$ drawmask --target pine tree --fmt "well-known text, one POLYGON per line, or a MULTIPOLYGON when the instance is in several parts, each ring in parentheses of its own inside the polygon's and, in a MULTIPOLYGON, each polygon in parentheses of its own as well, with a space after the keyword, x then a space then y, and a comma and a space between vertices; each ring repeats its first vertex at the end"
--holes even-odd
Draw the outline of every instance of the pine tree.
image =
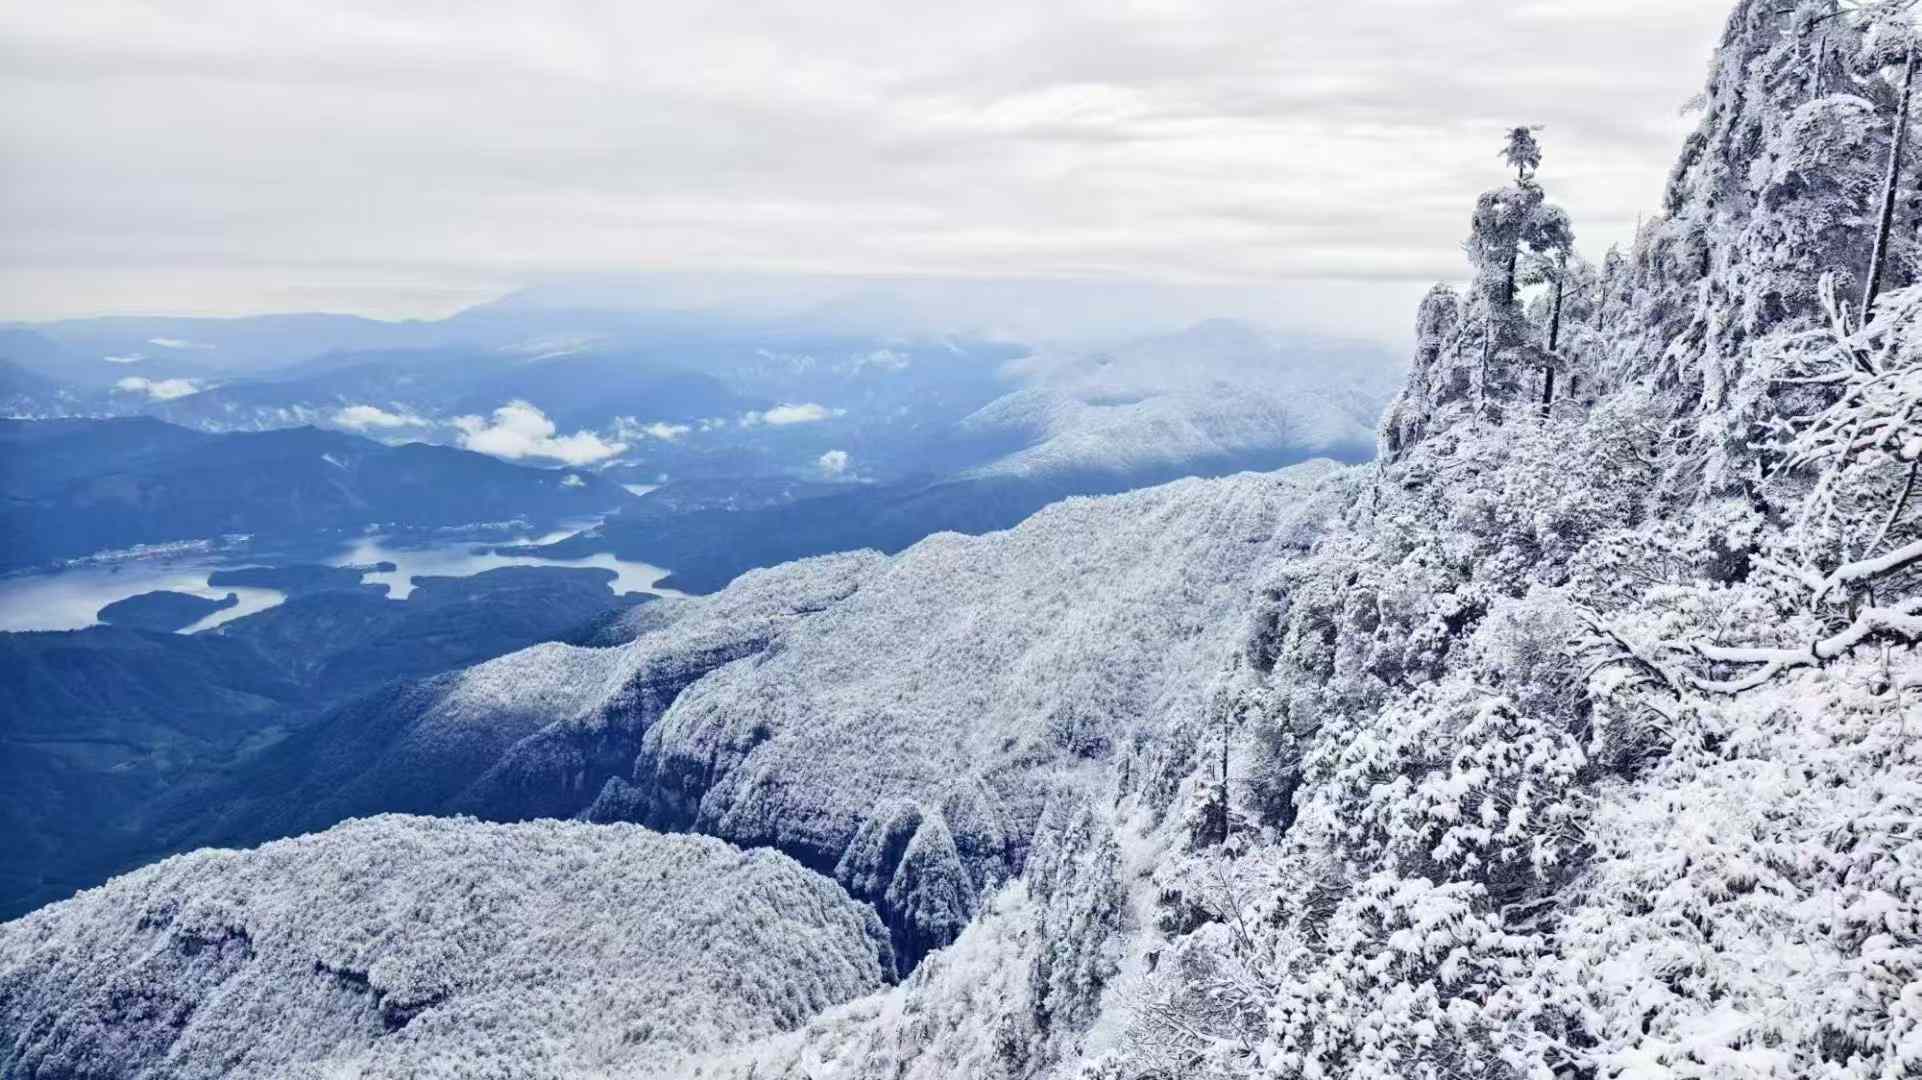
POLYGON ((1542 158, 1540 146, 1534 134, 1535 127, 1519 126, 1509 130, 1507 143, 1501 154, 1505 161, 1517 170, 1517 182, 1526 184, 1539 168, 1542 158))

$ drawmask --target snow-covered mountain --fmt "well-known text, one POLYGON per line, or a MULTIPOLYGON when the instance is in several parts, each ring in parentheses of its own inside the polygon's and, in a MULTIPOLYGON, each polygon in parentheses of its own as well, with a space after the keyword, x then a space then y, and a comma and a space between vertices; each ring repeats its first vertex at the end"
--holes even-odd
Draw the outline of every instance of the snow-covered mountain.
POLYGON ((742 851, 710 838, 662 836, 637 827, 548 822, 503 826, 385 815, 247 852, 200 851, 147 868, 0 928, 0 1074, 10 1077, 326 1078, 684 1076, 689 1057, 799 1025, 826 1007, 872 992, 892 976, 893 961, 874 913, 828 880, 771 851, 742 851))
POLYGON ((191 842, 241 843, 321 829, 345 818, 382 812, 475 813, 498 818, 574 815, 589 805, 609 777, 629 770, 639 738, 688 686, 723 665, 768 651, 800 624, 859 589, 883 559, 856 552, 755 572, 715 597, 655 602, 600 630, 599 648, 548 643, 424 682, 400 684, 340 708, 272 750, 228 786, 181 794, 206 817, 191 842))
POLYGON ((963 429, 979 438, 1024 436, 1028 445, 977 470, 982 475, 1038 476, 1084 473, 1163 475, 1208 471, 1225 463, 1279 463, 1313 454, 1361 461, 1373 456, 1376 419, 1398 385, 1398 374, 1382 363, 1377 350, 1361 346, 1278 339, 1246 323, 1213 319, 1177 333, 1157 336, 1098 353, 1039 353, 1011 363, 1004 370, 1019 387, 963 421, 963 429))
MULTIPOLYGON (((1885 1080, 1922 1074, 1922 756, 1915 734, 1922 677, 1921 297, 1910 166, 1890 135, 1920 43, 1898 6, 1739 2, 1661 214, 1599 266, 1581 260, 1530 128, 1510 133, 1511 174, 1474 204, 1468 289, 1437 288, 1422 305, 1411 376, 1382 422, 1380 463, 1198 481, 1058 505, 1005 534, 931 537, 896 557, 853 556, 756 575, 712 597, 640 609, 580 646, 549 646, 404 691, 332 732, 328 755, 405 745, 390 777, 446 786, 442 811, 581 816, 592 822, 534 828, 674 844, 620 821, 782 852, 804 867, 777 898, 808 925, 870 926, 814 913, 874 910, 902 980, 880 987, 881 941, 871 927, 839 940, 877 965, 730 1040, 677 1047, 679 1075, 713 1078, 1485 1078, 1489 1080, 1885 1080), (1548 283, 1541 296, 1517 290, 1523 271, 1548 283)), ((24 1018, 11 1047, 44 1046, 118 1076, 121 1032, 99 1015, 220 1016, 221 993, 188 962, 250 964, 246 948, 155 948, 154 928, 184 919, 144 890, 184 868, 256 865, 303 876, 361 936, 317 934, 305 953, 333 962, 383 932, 427 944, 498 925, 464 890, 319 877, 377 819, 247 855, 204 853, 149 869, 0 929, 0 1008, 24 1018)), ((519 954, 380 969, 409 1022, 362 1045, 386 1055, 444 1023, 495 1038, 448 986, 520 973, 558 1001, 626 942, 599 937, 602 891, 541 890, 553 953, 530 975, 519 954)), ((586 1033, 559 1012, 518 1027, 497 1074, 619 1073, 625 1062, 595 1057, 607 1031, 654 1020, 651 1004, 613 992, 586 1033)), ((209 874, 199 887, 233 911, 282 896, 278 877, 209 874)), ((261 1016, 308 1008, 309 984, 289 978, 257 992, 261 1016)), ((822 979, 813 962, 770 952, 765 978, 822 979)), ((547 881, 548 863, 501 849, 508 881, 547 881)), ((452 843, 521 833, 466 820, 438 824, 452 843)), ((673 981, 714 969, 670 950, 661 979, 673 981)), ((653 882, 646 867, 603 887, 632 901, 653 882)), ((260 1066, 301 1060, 275 1041, 260 1066)))
POLYGON ((603 632, 611 645, 545 645, 347 706, 277 749, 235 789, 194 796, 223 808, 216 842, 254 842, 376 812, 459 813, 505 819, 572 815, 715 835, 743 845, 776 847, 833 877, 882 912, 906 964, 955 937, 986 887, 1021 872, 1039 822, 1063 795, 1064 775, 1098 767, 1137 742, 1190 722, 1205 700, 1212 657, 1231 647, 1255 573, 1279 553, 1307 549, 1340 497, 1316 495, 1333 466, 1320 462, 1275 475, 1186 482, 1122 497, 1066 501, 1005 534, 935 536, 891 560, 868 552, 828 557, 750 574, 713 597, 661 601, 633 610, 603 632))

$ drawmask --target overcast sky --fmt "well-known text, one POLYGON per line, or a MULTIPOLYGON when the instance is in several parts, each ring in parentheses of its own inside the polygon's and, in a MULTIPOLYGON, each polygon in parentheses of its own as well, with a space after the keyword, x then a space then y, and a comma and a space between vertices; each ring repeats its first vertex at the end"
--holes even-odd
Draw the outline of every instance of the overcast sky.
POLYGON ((1654 207, 1731 0, 1251 0, 1239 2, 817 0, 787 4, 612 0, 65 1, 0 5, 0 319, 112 312, 218 314, 305 309, 432 317, 555 273, 671 269, 946 275, 1123 277, 1275 289, 1275 319, 1395 338, 1411 317, 1403 302, 1435 279, 1461 276, 1461 242, 1474 195, 1503 178, 1496 156, 1506 125, 1543 124, 1544 182, 1592 252, 1631 233, 1638 213, 1654 207))

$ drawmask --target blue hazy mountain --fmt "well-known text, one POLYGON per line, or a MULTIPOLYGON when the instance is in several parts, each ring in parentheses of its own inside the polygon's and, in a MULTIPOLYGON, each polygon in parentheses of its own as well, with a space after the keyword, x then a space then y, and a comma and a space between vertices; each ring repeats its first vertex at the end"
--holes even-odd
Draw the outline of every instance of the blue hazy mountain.
POLYGON ((688 484, 671 482, 580 535, 541 550, 548 555, 574 557, 604 551, 673 568, 672 586, 697 593, 715 591, 746 570, 858 547, 894 553, 938 532, 978 534, 1010 527, 1064 497, 1131 491, 1188 476, 1213 476, 1278 468, 1320 457, 1356 464, 1373 458, 1376 417, 1395 387, 1391 369, 1376 362, 1373 347, 1344 342, 1277 339, 1243 323, 1213 319, 1173 334, 1154 336, 1096 352, 1035 353, 1002 366, 1002 393, 930 438, 928 459, 959 467, 875 478, 877 482, 808 487, 790 497, 725 500, 688 495, 688 484))
POLYGON ((377 523, 407 527, 449 526, 521 517, 549 521, 601 512, 630 499, 625 491, 588 473, 520 467, 481 454, 427 444, 388 445, 343 433, 302 428, 251 433, 207 434, 144 418, 106 420, 0 421, 0 549, 0 567, 35 565, 138 545, 204 539, 233 534, 307 539, 327 531, 356 530, 377 523))

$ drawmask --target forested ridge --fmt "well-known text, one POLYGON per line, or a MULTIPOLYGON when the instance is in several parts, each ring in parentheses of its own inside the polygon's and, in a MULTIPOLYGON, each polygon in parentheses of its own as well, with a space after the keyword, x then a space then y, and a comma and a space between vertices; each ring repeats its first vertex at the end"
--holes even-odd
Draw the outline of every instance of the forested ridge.
MULTIPOLYGON (((378 817, 240 855, 185 855, 0 928, 0 1069, 28 1077, 199 1075, 233 1018, 299 1002, 325 1039, 264 1021, 246 1063, 260 1075, 609 1076, 876 1078, 1679 1080, 1922 1076, 1922 263, 1922 175, 1907 134, 1918 44, 1912 2, 1736 3, 1660 210, 1597 263, 1577 250, 1583 223, 1556 206, 1554 133, 1518 126, 1490 148, 1490 189, 1468 208, 1469 283, 1426 297, 1407 385, 1383 418, 1376 464, 1182 483, 1120 498, 1069 501, 988 538, 935 537, 895 557, 843 556, 747 576, 713 597, 648 604, 583 646, 541 646, 421 687, 394 774, 505 739, 460 810, 510 820, 538 803, 599 823, 535 828, 378 817), (614 888, 679 950, 691 931, 763 960, 734 982, 710 961, 644 966, 599 915, 614 888), (409 879, 458 881, 471 906, 421 902, 459 929, 415 943, 408 893, 368 874, 400 850, 409 879), (753 899, 732 922, 691 901, 711 865, 753 899), (350 886, 295 912, 267 878, 292 871, 350 886), (505 990, 483 951, 506 942, 525 981, 505 990), (756 1004, 750 1033, 715 1034, 734 999, 756 1004), (116 1023, 142 1016, 138 1053, 114 1057, 116 1023), (517 871, 482 888, 474 850, 517 871), (834 949, 767 949, 792 929, 834 949), (637 826, 719 838, 671 843, 637 826), (693 1029, 669 1034, 683 993, 693 1029), (255 947, 285 980, 261 978, 255 947)), ((372 814, 392 785, 363 784, 372 814)))
POLYGON ((1274 575, 1267 609, 1218 700, 1229 782, 1198 777, 1189 857, 1157 871, 1165 896, 1195 912, 1139 988, 1132 1037, 1103 1076, 1892 1077, 1922 1074, 1922 749, 1922 508, 1915 489, 1922 444, 1922 289, 1917 289, 1918 170, 1905 144, 1917 46, 1907 4, 1751 3, 1736 6, 1660 215, 1597 266, 1572 252, 1576 223, 1552 204, 1553 158, 1526 128, 1504 150, 1516 179, 1477 200, 1468 245, 1474 280, 1464 292, 1438 287, 1421 306, 1411 381, 1384 421, 1380 464, 1358 491, 1345 528, 1274 575))

